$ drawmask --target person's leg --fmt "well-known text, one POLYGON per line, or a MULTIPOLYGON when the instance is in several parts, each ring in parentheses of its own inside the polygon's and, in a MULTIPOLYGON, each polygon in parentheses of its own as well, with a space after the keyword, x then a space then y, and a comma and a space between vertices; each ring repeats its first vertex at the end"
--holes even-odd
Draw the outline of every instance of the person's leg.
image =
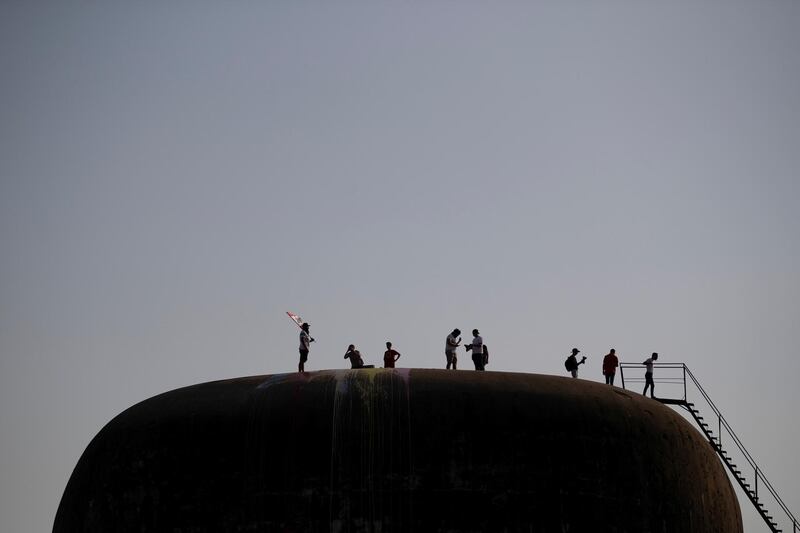
POLYGON ((608 385, 610 380, 610 376, 607 374, 604 375, 605 379, 605 383, 608 385))
POLYGON ((613 386, 614 384, 615 377, 615 373, 610 374, 610 380, 609 385, 613 386))
POLYGON ((302 350, 299 351, 300 355, 298 367, 298 372, 304 372, 304 364, 307 359, 308 352, 306 352, 302 350))
POLYGON ((446 352, 446 358, 447 362, 446 369, 450 370, 452 363, 452 355, 450 352, 446 352))
POLYGON ((573 378, 577 378, 578 376, 578 371, 576 370, 572 370, 570 371, 573 378))

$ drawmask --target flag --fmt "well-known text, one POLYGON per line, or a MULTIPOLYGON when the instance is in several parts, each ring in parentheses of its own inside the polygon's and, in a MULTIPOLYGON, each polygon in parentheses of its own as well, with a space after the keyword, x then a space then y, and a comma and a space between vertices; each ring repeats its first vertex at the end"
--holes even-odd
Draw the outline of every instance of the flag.
POLYGON ((290 319, 296 323, 298 327, 302 327, 303 321, 300 316, 297 315, 291 312, 287 311, 287 315, 288 315, 290 319))

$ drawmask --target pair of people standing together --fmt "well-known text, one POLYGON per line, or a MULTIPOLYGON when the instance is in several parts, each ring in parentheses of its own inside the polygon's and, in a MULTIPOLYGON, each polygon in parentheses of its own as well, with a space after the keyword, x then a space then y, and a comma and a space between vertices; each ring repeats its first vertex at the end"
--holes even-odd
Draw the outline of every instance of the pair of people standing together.
MULTIPOLYGON (((469 344, 465 345, 466 350, 472 352, 472 358, 476 371, 484 371, 485 367, 488 363, 488 349, 479 333, 478 329, 473 329, 473 341, 469 344)), ((446 341, 445 354, 447 362, 446 369, 457 370, 457 355, 456 350, 461 344, 461 331, 455 328, 447 337, 446 341)))
MULTIPOLYGON (((603 360, 603 367, 602 369, 606 384, 613 386, 616 372, 619 365, 619 361, 614 349, 612 348, 603 360)), ((654 363, 658 358, 658 353, 653 352, 651 356, 642 363, 645 367, 645 387, 643 391, 643 395, 647 395, 648 388, 650 390, 651 398, 654 398, 654 392, 653 369, 654 363)), ((576 348, 574 348, 571 355, 566 362, 567 369, 571 372, 572 377, 578 378, 578 365, 585 363, 586 357, 584 356, 580 363, 576 361, 575 357, 580 351, 576 348)))

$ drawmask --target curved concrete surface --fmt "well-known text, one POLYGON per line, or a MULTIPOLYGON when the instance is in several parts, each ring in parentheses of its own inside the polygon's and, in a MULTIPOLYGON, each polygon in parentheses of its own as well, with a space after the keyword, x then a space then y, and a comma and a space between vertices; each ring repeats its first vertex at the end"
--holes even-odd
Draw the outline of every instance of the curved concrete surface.
POLYGON ((466 531, 732 533, 743 531, 738 502, 722 466, 707 441, 687 421, 667 407, 639 395, 597 383, 558 377, 516 373, 402 369, 328 371, 242 378, 192 386, 165 393, 135 405, 112 420, 90 443, 71 476, 57 513, 54 533, 97 532, 392 531, 466 531))

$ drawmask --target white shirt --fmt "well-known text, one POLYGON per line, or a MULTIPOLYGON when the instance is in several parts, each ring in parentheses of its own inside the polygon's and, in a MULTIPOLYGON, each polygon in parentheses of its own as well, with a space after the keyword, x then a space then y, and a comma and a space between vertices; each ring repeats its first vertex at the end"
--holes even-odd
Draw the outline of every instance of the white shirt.
POLYGON ((456 350, 458 341, 456 337, 454 335, 450 334, 447 338, 446 343, 446 350, 445 348, 446 353, 454 353, 456 350))
POLYGON ((648 358, 644 363, 646 367, 646 373, 653 373, 653 360, 652 358, 648 358))
POLYGON ((476 355, 483 355, 483 340, 481 336, 475 336, 472 341, 472 352, 473 356, 476 355))
POLYGON ((300 342, 299 349, 305 351, 309 351, 310 337, 308 333, 303 330, 302 329, 299 336, 300 342))

